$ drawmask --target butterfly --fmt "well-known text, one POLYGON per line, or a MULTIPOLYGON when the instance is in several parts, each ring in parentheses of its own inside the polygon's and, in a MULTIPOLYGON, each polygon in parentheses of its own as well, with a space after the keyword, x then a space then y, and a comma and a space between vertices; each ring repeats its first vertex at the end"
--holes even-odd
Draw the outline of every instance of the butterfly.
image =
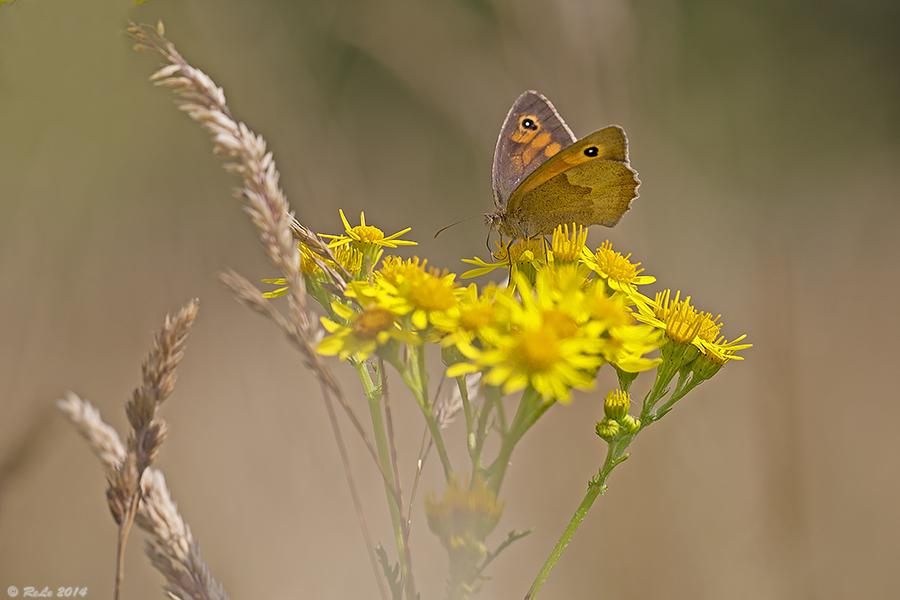
POLYGON ((616 225, 638 195, 639 180, 628 159, 628 143, 624 130, 619 126, 611 125, 578 140, 547 98, 535 91, 525 91, 513 104, 500 131, 493 162, 493 187, 495 210, 485 216, 487 224, 510 238, 527 239, 550 234, 559 225, 573 223, 584 226, 597 224, 609 227, 616 225))

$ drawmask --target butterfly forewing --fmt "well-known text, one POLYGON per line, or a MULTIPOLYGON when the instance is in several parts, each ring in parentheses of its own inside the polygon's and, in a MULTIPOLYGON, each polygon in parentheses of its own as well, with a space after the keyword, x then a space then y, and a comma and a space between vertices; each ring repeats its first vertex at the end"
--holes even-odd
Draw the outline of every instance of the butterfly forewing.
POLYGON ((516 201, 556 175, 581 164, 608 161, 616 161, 628 164, 627 138, 621 127, 612 125, 598 131, 578 141, 546 160, 540 169, 534 172, 523 181, 509 199, 508 210, 512 210, 516 201))
POLYGON ((511 108, 501 129, 494 155, 493 174, 495 204, 499 208, 503 208, 521 182, 523 181, 551 157, 574 142, 575 137, 553 106, 545 97, 535 91, 526 91, 516 101, 511 108))

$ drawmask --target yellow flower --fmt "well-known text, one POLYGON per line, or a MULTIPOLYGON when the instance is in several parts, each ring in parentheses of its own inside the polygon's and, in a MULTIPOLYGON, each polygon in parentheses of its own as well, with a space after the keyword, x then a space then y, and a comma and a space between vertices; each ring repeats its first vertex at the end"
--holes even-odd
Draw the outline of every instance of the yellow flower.
MULTIPOLYGON (((605 362, 613 362, 621 369, 633 372, 649 369, 659 363, 659 359, 643 358, 644 354, 657 348, 659 336, 651 326, 634 324, 626 298, 619 296, 609 297, 605 287, 599 280, 585 280, 584 268, 572 263, 539 269, 533 288, 521 274, 517 280, 518 294, 511 288, 497 291, 491 299, 491 323, 464 334, 458 330, 445 340, 445 344, 453 343, 470 362, 453 364, 448 370, 448 377, 478 371, 484 372, 484 383, 502 387, 503 394, 530 387, 547 399, 568 402, 572 388, 590 389, 599 367, 605 362)), ((464 307, 471 303, 470 299, 459 302, 464 307)))
POLYGON ((540 267, 546 258, 546 250, 543 246, 543 239, 536 239, 532 240, 516 240, 505 247, 496 241, 497 249, 491 254, 496 262, 488 263, 477 257, 470 259, 462 259, 462 262, 474 265, 478 268, 467 271, 461 275, 461 278, 471 278, 488 273, 498 268, 511 268, 510 281, 514 280, 516 274, 520 269, 527 268, 533 270, 540 267))
POLYGON ((317 349, 320 354, 327 356, 336 355, 345 360, 351 357, 361 362, 393 340, 413 344, 418 342, 418 338, 413 334, 403 331, 400 327, 397 315, 388 308, 372 303, 358 312, 339 302, 333 302, 332 309, 337 316, 346 321, 344 324, 335 322, 325 317, 321 317, 321 322, 327 331, 332 334, 321 341, 317 349))
POLYGON ((325 237, 333 239, 328 246, 334 248, 348 244, 355 244, 362 253, 368 253, 371 249, 381 247, 395 248, 401 245, 416 245, 418 242, 397 239, 412 228, 404 229, 386 238, 383 231, 375 227, 366 225, 364 213, 361 211, 360 226, 350 226, 341 208, 340 213, 345 229, 345 235, 338 236, 321 234, 325 237))
POLYGON ((477 334, 483 331, 492 325, 496 317, 495 305, 494 300, 498 291, 496 285, 492 283, 484 287, 479 295, 476 285, 472 284, 467 288, 466 293, 460 300, 460 312, 458 322, 459 328, 477 334))
POLYGON ((704 315, 705 322, 701 327, 698 335, 701 352, 693 361, 690 366, 694 381, 701 382, 712 377, 730 360, 743 360, 743 357, 737 356, 736 351, 752 347, 752 344, 739 344, 747 336, 743 335, 731 342, 727 342, 723 336, 717 336, 722 324, 718 322, 719 316, 713 319, 708 315, 704 315))
POLYGON ((655 350, 660 346, 660 335, 653 327, 641 325, 629 325, 627 326, 611 328, 609 332, 610 343, 608 347, 614 350, 605 356, 608 361, 623 371, 629 373, 638 373, 651 369, 662 362, 662 358, 646 358, 646 354, 655 350))
POLYGON ((506 262, 507 265, 512 264, 528 263, 528 264, 541 262, 545 255, 544 240, 542 239, 520 240, 516 240, 512 243, 506 246, 496 243, 497 249, 492 254, 494 259, 501 262, 506 262))
MULTIPOLYGON (((301 272, 309 285, 311 281, 325 279, 325 275, 316 260, 322 261, 334 268, 335 266, 333 262, 318 255, 301 242, 298 242, 301 258, 301 272)), ((363 264, 363 254, 355 248, 349 245, 336 247, 333 252, 338 264, 354 277, 360 277, 363 264)), ((285 286, 263 294, 264 298, 273 298, 286 295, 288 290, 286 286, 287 280, 283 278, 276 279, 263 279, 262 282, 285 286)), ((375 257, 375 263, 379 259, 382 251, 378 251, 375 257)))
POLYGON ((660 358, 647 358, 645 355, 659 348, 660 336, 653 327, 634 323, 634 316, 628 308, 629 301, 627 296, 616 294, 610 297, 604 286, 595 278, 584 289, 584 298, 582 303, 590 318, 590 323, 594 328, 591 333, 599 337, 604 342, 599 353, 606 361, 614 364, 621 370, 632 373, 645 371, 660 363, 660 358))
POLYGON ((585 245, 587 237, 587 228, 573 224, 571 237, 570 238, 568 225, 560 225, 553 232, 551 245, 553 257, 557 260, 565 262, 577 262, 582 255, 585 245))
MULTIPOLYGON (((348 244, 334 248, 333 250, 336 261, 341 266, 354 277, 361 277, 364 260, 363 253, 354 247, 348 244)), ((373 262, 377 263, 382 251, 378 251, 373 262)))
POLYGON ((397 316, 401 317, 408 314, 411 309, 408 303, 399 296, 396 287, 382 277, 375 277, 370 280, 350 281, 344 294, 348 298, 355 299, 360 306, 364 307, 374 304, 387 309, 397 316))
POLYGON ((608 392, 604 402, 604 409, 605 417, 602 422, 597 423, 597 432, 599 436, 608 441, 618 435, 621 430, 630 435, 640 428, 640 420, 633 417, 628 413, 630 405, 630 397, 628 393, 619 389, 608 392))
POLYGON ((488 328, 490 335, 479 334, 483 348, 467 344, 459 345, 460 349, 472 362, 453 365, 448 371, 448 376, 454 377, 467 372, 483 371, 486 385, 502 386, 503 392, 508 394, 530 386, 545 398, 565 402, 569 400, 571 387, 589 389, 593 384, 593 376, 604 361, 600 353, 603 342, 598 335, 599 328, 588 320, 588 312, 568 302, 560 302, 563 296, 551 292, 553 275, 546 269, 538 272, 537 293, 521 275, 518 282, 521 301, 517 300, 509 290, 496 295, 496 301, 503 319, 488 328))
POLYGON ((627 306, 627 302, 621 295, 610 296, 603 291, 603 287, 595 285, 591 289, 592 293, 586 294, 585 307, 593 319, 608 322, 610 328, 622 327, 631 325, 633 321, 633 317, 627 306))
POLYGON ((301 273, 305 276, 310 277, 322 271, 315 259, 320 257, 314 253, 311 249, 302 242, 298 242, 298 246, 301 256, 301 273))
POLYGON ((655 277, 639 275, 645 269, 638 269, 641 263, 631 263, 629 259, 631 254, 624 256, 612 250, 611 243, 607 240, 594 254, 585 247, 582 253, 582 261, 599 276, 604 279, 612 290, 624 293, 636 304, 645 304, 649 300, 638 291, 636 286, 652 283, 656 281, 655 277))
POLYGON ((344 295, 348 298, 354 299, 361 309, 357 310, 340 301, 331 302, 331 311, 336 318, 333 320, 323 317, 321 321, 326 330, 333 335, 323 339, 318 348, 319 353, 325 355, 338 355, 343 359, 353 356, 357 360, 364 360, 374 352, 394 340, 411 344, 418 344, 421 340, 416 334, 403 327, 403 318, 411 311, 408 303, 397 295, 396 288, 379 276, 370 283, 366 280, 349 282, 344 295))
POLYGON ((498 524, 506 502, 497 502, 496 492, 488 491, 484 479, 480 476, 476 476, 469 487, 463 486, 455 475, 449 483, 439 502, 433 491, 426 495, 424 502, 426 515, 429 527, 438 537, 451 556, 451 561, 458 567, 462 567, 461 563, 474 563, 487 553, 483 542, 498 524))
POLYGON ((670 289, 663 292, 657 293, 652 304, 638 306, 637 318, 642 321, 664 331, 667 337, 680 344, 693 344, 700 348, 699 340, 697 336, 703 324, 705 315, 697 312, 695 308, 690 305, 690 295, 684 301, 680 301, 680 290, 672 300, 670 289))
POLYGON ((589 297, 597 293, 606 296, 605 290, 586 279, 588 272, 584 268, 572 263, 558 263, 542 269, 541 276, 536 278, 535 287, 536 296, 541 305, 547 308, 558 307, 576 316, 580 324, 591 318, 589 297))
POLYGON ((743 358, 735 354, 737 351, 752 347, 752 344, 738 344, 747 337, 745 333, 734 340, 730 342, 725 341, 724 335, 714 342, 709 342, 703 341, 703 354, 715 361, 721 362, 723 364, 731 360, 743 360, 743 358))
MULTIPOLYGON (((309 278, 317 278, 324 275, 320 268, 313 257, 322 258, 315 255, 303 242, 298 242, 298 246, 301 256, 301 274, 309 280, 309 278)), ((278 278, 276 279, 262 279, 261 282, 284 286, 272 291, 263 293, 262 296, 269 299, 287 295, 288 290, 286 278, 278 278)))
POLYGON ((742 357, 735 355, 737 351, 751 347, 753 344, 739 344, 747 336, 743 335, 730 343, 718 335, 722 324, 718 322, 720 315, 713 319, 709 313, 699 312, 690 304, 691 296, 681 301, 679 291, 673 300, 669 289, 657 294, 651 305, 638 306, 638 311, 635 316, 640 320, 659 329, 676 344, 691 345, 712 360, 724 364, 730 360, 742 360, 742 357))
POLYGON ((443 335, 440 342, 444 348, 463 345, 470 346, 472 341, 477 337, 491 339, 492 326, 501 319, 499 312, 499 308, 495 300, 499 289, 492 281, 479 292, 477 286, 473 283, 466 288, 456 289, 457 310, 450 312, 439 313, 432 316, 432 321, 439 333, 443 335))
POLYGON ((418 257, 404 261, 395 257, 388 257, 380 271, 381 278, 396 288, 396 296, 399 301, 406 303, 407 311, 411 313, 412 326, 421 331, 425 330, 437 320, 456 317, 459 311, 457 304, 455 274, 440 271, 434 268, 426 268, 427 260, 423 260, 420 265, 418 257))
POLYGON ((614 420, 619 421, 623 419, 628 414, 630 406, 630 397, 628 393, 617 389, 609 391, 604 402, 604 412, 607 417, 614 420))
POLYGON ((702 354, 720 367, 730 360, 743 360, 743 357, 735 355, 737 351, 752 347, 752 344, 742 344, 738 343, 746 338, 745 334, 740 336, 731 342, 727 342, 723 336, 718 335, 722 323, 716 323, 719 317, 714 320, 708 319, 709 323, 702 326, 699 335, 702 354))
POLYGON ((427 259, 421 261, 418 257, 406 260, 393 256, 388 256, 385 260, 379 271, 382 278, 396 287, 400 286, 401 281, 411 278, 416 277, 419 272, 424 270, 427 264, 427 259))

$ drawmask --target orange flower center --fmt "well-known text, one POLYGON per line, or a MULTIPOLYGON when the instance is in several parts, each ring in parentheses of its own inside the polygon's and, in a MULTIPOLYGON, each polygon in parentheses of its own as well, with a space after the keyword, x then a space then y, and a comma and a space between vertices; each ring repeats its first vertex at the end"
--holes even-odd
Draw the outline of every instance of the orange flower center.
POLYGON ((482 328, 489 326, 492 322, 493 318, 493 311, 491 306, 487 305, 476 305, 462 311, 460 317, 460 326, 469 331, 477 331, 482 328))
POLYGON ((519 336, 518 343, 512 350, 512 355, 521 367, 528 372, 542 372, 550 370, 560 359, 557 336, 552 331, 546 330, 522 332, 519 336))
POLYGON ((596 255, 598 265, 601 271, 606 274, 611 279, 618 282, 632 282, 637 275, 636 267, 630 263, 630 261, 619 253, 607 248, 602 248, 596 255))
POLYGON ((671 339, 678 343, 691 344, 697 335, 702 325, 703 316, 697 313, 693 307, 691 307, 688 301, 680 301, 672 303, 662 311, 665 315, 664 318, 666 325, 666 335, 671 339))
POLYGON ((409 288, 409 299, 419 308, 429 311, 442 311, 447 310, 453 307, 455 303, 455 299, 451 290, 440 280, 430 275, 418 278, 409 288))
POLYGON ((563 338, 573 337, 578 332, 578 326, 573 318, 569 315, 557 309, 543 311, 543 320, 546 326, 550 328, 558 337, 563 338))
POLYGON ((376 338, 379 333, 389 330, 394 325, 394 314, 386 308, 374 306, 366 309, 355 318, 352 327, 352 333, 357 339, 366 340, 371 340, 376 338))
POLYGON ((715 322, 718 320, 718 316, 715 320, 707 313, 701 313, 705 316, 701 325, 698 337, 703 340, 712 343, 714 343, 719 336, 722 323, 715 322))
POLYGON ((632 318, 629 312, 624 309, 620 304, 605 295, 599 294, 593 294, 589 299, 592 319, 608 323, 607 327, 626 326, 632 322, 632 318))
POLYGON ((379 242, 384 239, 384 232, 375 227, 363 225, 356 226, 351 229, 352 233, 359 239, 360 243, 367 244, 371 244, 379 242))

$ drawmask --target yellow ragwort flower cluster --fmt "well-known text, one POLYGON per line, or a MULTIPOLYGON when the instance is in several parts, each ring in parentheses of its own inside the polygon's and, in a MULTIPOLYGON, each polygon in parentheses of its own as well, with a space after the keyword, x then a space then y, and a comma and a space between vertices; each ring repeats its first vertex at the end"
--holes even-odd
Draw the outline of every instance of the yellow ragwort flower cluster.
POLYGON ((454 376, 481 371, 486 384, 500 387, 507 394, 531 387, 544 398, 568 402, 572 388, 591 389, 599 367, 609 361, 628 371, 649 369, 658 362, 642 356, 658 347, 658 336, 651 327, 634 323, 625 298, 608 295, 606 288, 599 279, 586 279, 579 265, 560 263, 556 267, 539 269, 533 286, 522 274, 518 276, 515 288, 486 288, 489 296, 475 296, 470 293, 462 298, 461 316, 482 316, 459 321, 449 332, 448 343, 453 343, 468 360, 451 366, 446 374, 454 376), (488 314, 492 317, 490 323, 483 317, 488 314))
MULTIPOLYGON (((546 248, 541 240, 519 241, 505 248, 501 256, 507 258, 513 279, 510 286, 486 285, 480 290, 473 284, 465 288, 458 286, 454 275, 427 267, 425 260, 388 257, 366 278, 350 282, 345 296, 331 303, 332 318, 322 320, 330 335, 319 346, 320 353, 362 360, 381 349, 393 355, 395 342, 439 341, 445 349, 453 349, 462 360, 450 366, 446 375, 453 377, 474 372, 484 373, 484 384, 500 387, 505 394, 531 388, 546 400, 568 402, 572 389, 591 389, 598 370, 607 361, 625 371, 634 372, 650 369, 660 361, 644 356, 658 347, 659 336, 651 326, 635 323, 630 307, 634 304, 629 295, 615 289, 584 260, 585 231, 575 227, 560 228, 554 235, 552 249, 546 248)), ((637 295, 635 286, 648 280, 636 276, 629 289, 637 295)))
MULTIPOLYGON (((398 239, 408 228, 390 236, 367 224, 361 214, 361 226, 351 226, 341 211, 346 233, 330 238, 338 261, 353 278, 342 297, 332 294, 330 302, 324 302, 330 315, 321 320, 329 334, 319 344, 319 353, 360 361, 376 353, 387 359, 395 357, 401 344, 415 345, 438 341, 452 359, 446 374, 451 377, 480 372, 486 385, 499 387, 506 394, 530 388, 547 401, 569 402, 572 389, 591 389, 600 366, 611 362, 622 372, 635 373, 652 368, 666 358, 649 358, 647 354, 673 341, 692 346, 709 361, 712 372, 736 356, 735 351, 748 347, 719 337, 719 319, 695 310, 688 300, 670 299, 668 291, 651 299, 640 292, 637 287, 654 282, 630 257, 614 251, 608 241, 592 253, 585 246, 585 228, 564 226, 555 231, 550 245, 543 240, 518 240, 497 250, 494 264, 475 259, 465 261, 478 267, 462 276, 476 276, 504 266, 510 270, 510 285, 460 286, 454 274, 429 267, 426 260, 382 256, 384 249, 415 243, 398 239)), ((304 276, 315 277, 315 261, 304 253, 304 276)))
MULTIPOLYGON (((743 335, 730 342, 720 335, 721 326, 720 315, 713 318, 711 314, 697 310, 691 305, 689 296, 682 300, 678 291, 672 299, 670 289, 656 294, 655 299, 648 303, 638 305, 637 319, 663 331, 668 341, 675 346, 691 346, 697 350, 693 353, 684 353, 692 360, 699 355, 703 361, 710 365, 700 365, 709 372, 703 379, 709 378, 730 360, 744 360, 736 354, 738 350, 749 348, 752 344, 740 344, 747 337, 743 335)), ((686 357, 684 362, 690 362, 686 357)))

